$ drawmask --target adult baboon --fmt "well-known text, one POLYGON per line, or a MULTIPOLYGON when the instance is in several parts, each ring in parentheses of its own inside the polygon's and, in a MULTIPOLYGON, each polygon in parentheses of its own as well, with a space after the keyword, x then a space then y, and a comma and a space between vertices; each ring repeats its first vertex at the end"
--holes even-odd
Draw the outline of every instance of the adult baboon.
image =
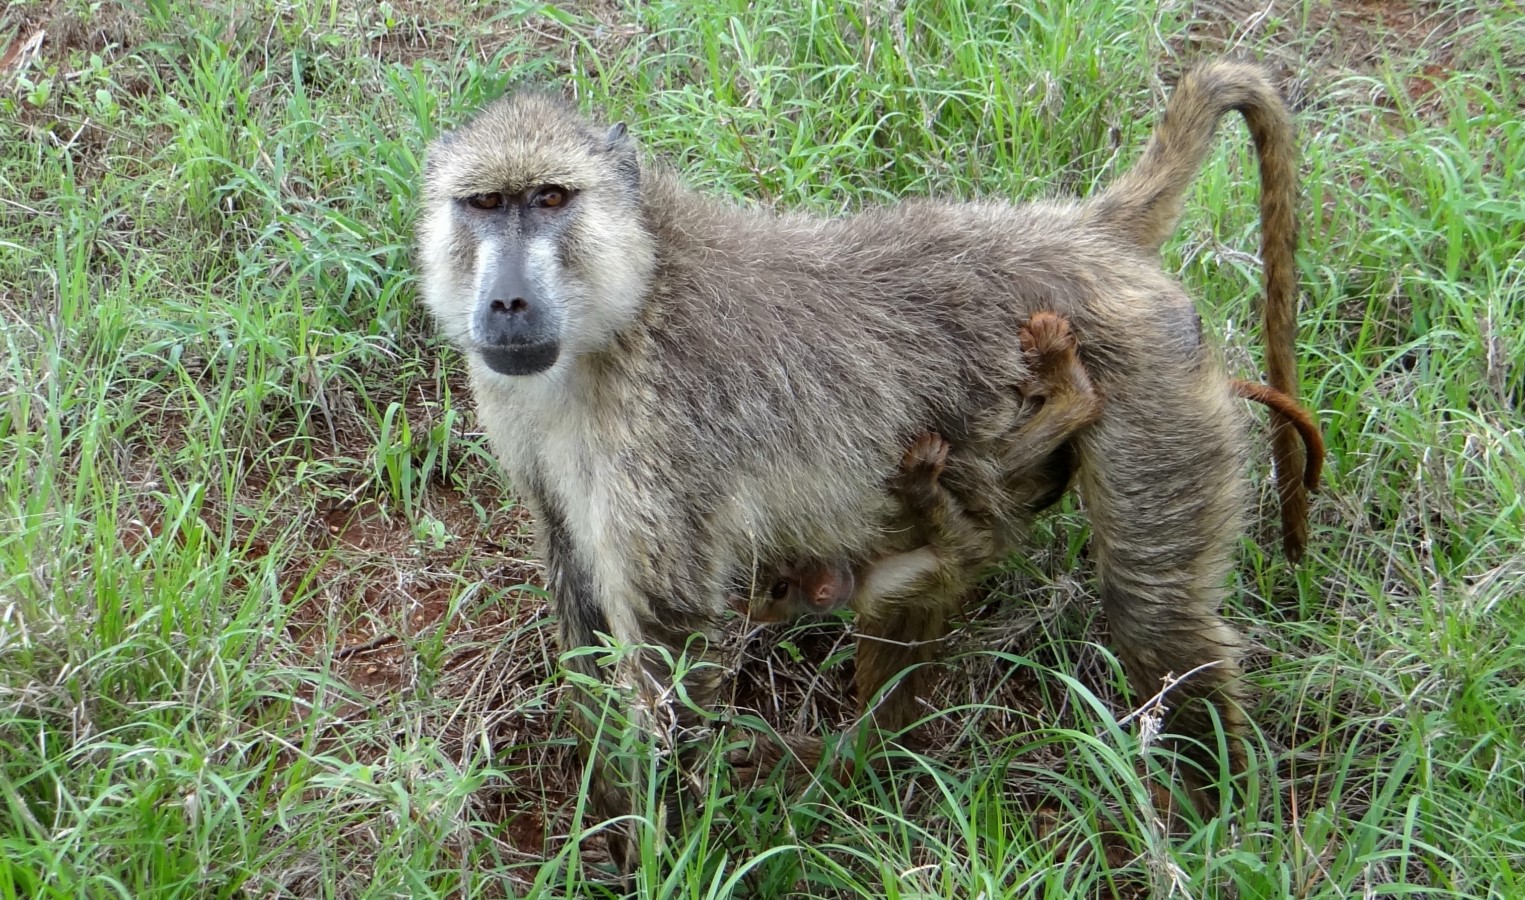
MULTIPOLYGON (((724 607, 727 586, 759 559, 868 558, 913 548, 887 527, 897 506, 887 486, 913 436, 935 430, 957 447, 941 480, 989 530, 996 554, 1016 548, 1037 507, 1061 494, 1073 470, 1091 522, 1099 591, 1119 654, 1137 691, 1152 695, 1163 676, 1213 664, 1176 688, 1170 728, 1212 744, 1214 721, 1237 734, 1245 723, 1236 699, 1240 637, 1218 614, 1241 524, 1246 440, 1224 371, 1201 339, 1192 302, 1157 256, 1222 115, 1237 108, 1248 120, 1261 162, 1267 352, 1272 386, 1295 398, 1293 245, 1294 152, 1287 111, 1259 68, 1218 62, 1184 77, 1138 166, 1097 198, 1078 202, 910 201, 834 220, 748 209, 686 190, 666 168, 642 160, 624 126, 596 126, 559 98, 525 92, 499 100, 429 148, 419 238, 423 294, 443 333, 464 352, 487 439, 535 517, 564 650, 595 644, 603 632, 624 643, 702 650, 724 607), (1044 465, 1004 458, 1008 423, 1029 369, 1014 332, 1040 309, 1068 318, 1104 406, 1100 417, 1044 465), (1032 472, 1046 472, 1052 489, 1033 497, 1032 472), (968 488, 991 483, 1004 488, 976 497, 968 488)), ((932 585, 860 619, 859 688, 867 697, 906 661, 905 646, 939 636, 963 586, 932 585)), ((1297 445, 1278 440, 1278 471, 1288 515, 1302 515, 1297 445)), ((905 683, 873 712, 878 726, 897 729, 915 714, 905 683)), ((630 810, 616 772, 599 771, 593 801, 606 813, 630 810)), ((671 679, 662 653, 645 652, 633 673, 643 685, 671 679)), ((713 669, 700 669, 684 683, 689 697, 708 704, 716 690, 713 669)), ((590 654, 568 662, 586 675, 600 675, 590 654)), ((676 711, 679 727, 696 723, 687 709, 676 711)), ((1289 547, 1301 547, 1300 531, 1287 527, 1289 547)))

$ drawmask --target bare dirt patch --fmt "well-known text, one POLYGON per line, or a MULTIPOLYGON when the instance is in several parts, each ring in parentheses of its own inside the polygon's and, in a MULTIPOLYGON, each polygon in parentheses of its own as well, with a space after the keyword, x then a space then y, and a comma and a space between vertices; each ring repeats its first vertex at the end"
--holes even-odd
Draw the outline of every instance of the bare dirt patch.
POLYGON ((1284 0, 1195 0, 1190 7, 1190 23, 1172 47, 1185 58, 1241 53, 1244 46, 1252 44, 1265 48, 1263 61, 1279 73, 1284 91, 1296 108, 1327 94, 1328 84, 1353 75, 1377 76, 1390 64, 1417 64, 1403 86, 1412 99, 1421 103, 1421 112, 1432 113, 1438 108, 1421 102, 1457 69, 1470 43, 1468 33, 1481 19, 1481 13, 1467 5, 1437 0, 1325 0, 1312 5, 1304 21, 1300 12, 1303 3, 1284 0))
POLYGON ((1191 22, 1178 45, 1184 49, 1212 53, 1230 53, 1253 41, 1266 40, 1270 55, 1283 64, 1295 63, 1299 70, 1312 63, 1326 72, 1376 72, 1389 61, 1419 59, 1438 66, 1447 66, 1462 46, 1458 39, 1482 18, 1474 8, 1441 0, 1327 0, 1312 4, 1304 21, 1298 11, 1303 4, 1281 0, 1196 0, 1191 7, 1191 22))

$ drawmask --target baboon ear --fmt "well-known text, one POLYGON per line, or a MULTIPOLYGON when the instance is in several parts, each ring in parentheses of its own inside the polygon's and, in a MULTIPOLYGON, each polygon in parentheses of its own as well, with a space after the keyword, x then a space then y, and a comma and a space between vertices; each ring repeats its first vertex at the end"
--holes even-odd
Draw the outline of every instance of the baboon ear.
POLYGON ((849 566, 838 563, 823 567, 816 575, 816 580, 810 590, 806 591, 806 602, 818 613, 827 613, 842 607, 848 602, 855 590, 855 579, 849 566))
POLYGON ((640 168, 634 141, 630 136, 625 123, 621 122, 612 126, 605 137, 606 151, 614 156, 616 167, 632 190, 637 189, 640 183, 640 168))

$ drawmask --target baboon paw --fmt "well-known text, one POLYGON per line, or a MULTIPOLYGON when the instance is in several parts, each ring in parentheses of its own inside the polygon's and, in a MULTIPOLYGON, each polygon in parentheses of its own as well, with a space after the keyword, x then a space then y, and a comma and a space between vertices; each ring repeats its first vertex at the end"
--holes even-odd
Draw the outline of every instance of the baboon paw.
POLYGON ((757 735, 749 746, 729 752, 726 759, 736 786, 751 788, 766 781, 776 773, 783 779, 783 783, 791 787, 799 785, 814 771, 824 752, 823 740, 812 736, 791 735, 773 739, 764 735, 757 735))
POLYGON ((928 432, 920 435, 913 441, 902 460, 902 469, 906 472, 935 478, 941 474, 946 465, 951 446, 945 439, 935 432, 928 432))
POLYGON ((1076 351, 1076 341, 1066 318, 1050 311, 1040 311, 1032 315, 1028 321, 1019 331, 1019 340, 1029 368, 1028 377, 1020 386, 1023 395, 1038 399, 1046 399, 1067 390, 1082 393, 1090 390, 1090 381, 1079 361, 1076 351))
POLYGON ((1034 313, 1019 331, 1019 339, 1024 353, 1041 357, 1073 351, 1076 345, 1067 318, 1051 311, 1039 311, 1034 313))

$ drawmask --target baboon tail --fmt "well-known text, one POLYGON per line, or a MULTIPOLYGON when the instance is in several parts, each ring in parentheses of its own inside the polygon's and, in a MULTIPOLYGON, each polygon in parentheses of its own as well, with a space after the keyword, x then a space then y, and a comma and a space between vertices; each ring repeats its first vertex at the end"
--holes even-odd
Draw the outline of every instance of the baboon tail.
MULTIPOLYGON (((1089 203, 1088 220, 1147 250, 1157 252, 1175 230, 1183 209, 1185 194, 1200 173, 1213 144, 1217 123, 1230 111, 1239 111, 1248 125, 1259 158, 1262 189, 1262 214, 1265 237, 1278 236, 1289 270, 1295 241, 1296 158, 1290 114, 1263 70, 1253 64, 1219 61, 1187 71, 1170 97, 1164 115, 1137 164, 1089 203)), ((1273 262, 1267 252, 1267 269, 1273 262)))
POLYGON ((1286 417, 1292 422, 1302 440, 1305 454, 1305 467, 1303 473, 1303 484, 1307 491, 1316 493, 1320 480, 1325 447, 1318 425, 1308 411, 1281 391, 1264 384, 1236 378, 1231 380, 1232 391, 1239 397, 1257 402, 1286 417))
MULTIPOLYGON (((1300 396, 1295 354, 1297 293, 1295 200, 1297 191, 1296 153, 1289 111, 1262 69, 1250 64, 1222 61, 1198 67, 1185 75, 1171 97, 1162 120, 1136 166, 1088 204, 1087 221, 1149 251, 1156 253, 1178 224, 1186 192, 1200 172, 1211 146, 1218 121, 1231 110, 1238 110, 1245 119, 1258 155, 1261 185, 1262 253, 1265 297, 1263 304, 1267 381, 1294 404, 1300 396)), ((1295 421, 1273 407, 1272 440, 1285 550, 1291 560, 1298 561, 1306 548, 1308 501, 1302 443, 1295 421)))

